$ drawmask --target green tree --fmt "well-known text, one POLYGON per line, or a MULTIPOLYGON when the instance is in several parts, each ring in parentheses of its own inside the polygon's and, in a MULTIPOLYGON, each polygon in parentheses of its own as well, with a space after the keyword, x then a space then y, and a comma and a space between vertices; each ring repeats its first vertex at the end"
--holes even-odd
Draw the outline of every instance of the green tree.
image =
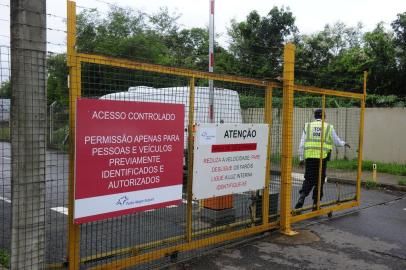
POLYGON ((396 46, 396 54, 397 72, 395 77, 397 88, 397 94, 399 95, 406 96, 406 12, 398 14, 396 20, 393 21, 391 25, 394 31, 395 39, 394 41, 396 46))
POLYGON ((173 32, 168 39, 168 46, 173 60, 172 65, 176 66, 180 66, 202 70, 207 69, 208 65, 208 55, 209 41, 208 43, 209 35, 207 29, 199 28, 192 28, 190 29, 184 29, 178 32, 173 32))
MULTIPOLYGON (((106 18, 102 18, 96 9, 87 10, 78 15, 77 31, 78 35, 77 44, 78 50, 83 52, 101 54, 171 66, 184 67, 193 69, 208 70, 208 30, 203 28, 180 29, 178 22, 179 15, 175 13, 170 14, 166 7, 151 15, 130 9, 125 9, 113 7, 106 18)), ((107 93, 113 91, 125 90, 130 85, 138 84, 141 78, 128 75, 135 72, 114 70, 106 67, 95 68, 90 65, 83 65, 85 92, 91 88, 100 93, 107 93), (119 81, 126 81, 120 85, 119 81), (87 72, 92 74, 87 76, 87 72)), ((233 56, 216 43, 216 58, 219 62, 217 71, 225 72, 230 70, 233 56)), ((164 86, 168 84, 168 80, 163 78, 156 78, 147 85, 151 86, 164 86)), ((148 74, 148 76, 158 76, 155 74, 148 74)))
POLYGON ((47 101, 48 105, 56 101, 60 105, 67 107, 69 102, 69 92, 68 88, 67 81, 68 70, 66 60, 66 54, 57 54, 53 55, 47 57, 47 68, 48 72, 47 83, 47 101))
MULTIPOLYGON (((215 43, 215 72, 269 79, 275 79, 281 75, 283 65, 282 61, 283 45, 289 40, 294 40, 296 48, 295 79, 299 83, 344 90, 362 87, 362 74, 365 69, 369 71, 368 93, 376 95, 368 102, 377 106, 387 104, 402 105, 403 101, 393 96, 384 99, 381 95, 405 95, 406 79, 406 13, 399 14, 392 24, 393 33, 386 29, 379 23, 373 31, 363 33, 361 24, 351 27, 339 22, 332 25, 326 25, 321 31, 308 35, 300 35, 295 25, 295 18, 289 9, 273 7, 265 17, 253 10, 241 23, 233 20, 228 31, 230 43, 227 49, 215 43)), ((171 66, 182 67, 206 71, 208 67, 208 28, 183 28, 178 24, 179 14, 169 12, 167 8, 162 8, 152 15, 141 11, 113 6, 105 18, 95 9, 84 10, 78 15, 77 28, 77 49, 82 52, 106 55, 171 66)), ((130 86, 142 84, 150 86, 162 87, 173 84, 185 85, 186 81, 178 80, 153 73, 137 72, 100 65, 82 64, 82 88, 84 95, 89 92, 91 96, 126 90, 130 86)), ((57 101, 62 104, 67 104, 66 65, 65 55, 53 55, 48 58, 49 71, 48 82, 48 102, 57 101)), ((330 106, 350 106, 343 101, 333 100, 330 106)), ((298 104, 306 106, 313 100, 302 99, 298 104)), ((244 101, 247 105, 252 99, 248 98, 244 101)), ((201 79, 200 84, 208 83, 201 79)), ((7 90, 6 86, 1 88, 7 90)))
POLYGON ((390 32, 384 28, 383 23, 379 23, 373 31, 365 33, 364 38, 365 45, 364 49, 368 59, 366 64, 369 74, 368 86, 372 91, 374 93, 382 95, 386 95, 396 93, 396 86, 394 78, 397 71, 395 54, 396 52, 393 33, 390 32))
POLYGON ((333 25, 326 25, 323 30, 310 35, 295 36, 295 41, 297 45, 296 68, 296 74, 297 80, 301 83, 331 88, 342 89, 351 88, 356 82, 353 80, 362 73, 365 60, 365 55, 362 47, 363 41, 362 25, 360 23, 355 27, 347 27, 344 23, 338 22, 333 25))
POLYGON ((290 36, 297 31, 295 24, 295 18, 289 9, 275 7, 270 10, 266 17, 261 17, 256 11, 252 11, 247 17, 245 21, 240 22, 232 21, 231 26, 228 32, 231 39, 230 47, 230 51, 235 57, 238 64, 238 68, 240 73, 246 76, 251 76, 265 78, 274 78, 281 74, 281 60, 283 49, 283 45, 290 36))
POLYGON ((96 9, 86 10, 78 15, 77 28, 77 47, 79 51, 90 53, 97 53, 112 56, 140 60, 152 62, 160 64, 167 64, 168 49, 165 45, 161 34, 165 32, 168 25, 162 22, 164 19, 168 19, 168 14, 157 14, 151 17, 152 25, 149 25, 145 14, 139 11, 135 11, 131 9, 126 9, 114 6, 110 11, 106 18, 102 19, 100 14, 96 9), (160 20, 159 16, 165 18, 160 20), (159 29, 162 33, 153 28, 159 29))
POLYGON ((11 97, 11 85, 10 81, 3 81, 0 86, 0 98, 6 99, 10 99, 11 97))

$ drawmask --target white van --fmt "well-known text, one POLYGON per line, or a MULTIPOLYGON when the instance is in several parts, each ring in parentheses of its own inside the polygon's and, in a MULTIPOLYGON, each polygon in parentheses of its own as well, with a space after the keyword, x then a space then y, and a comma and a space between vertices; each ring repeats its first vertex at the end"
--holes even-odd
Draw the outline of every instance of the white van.
MULTIPOLYGON (((113 100, 132 101, 151 102, 185 104, 185 117, 184 121, 185 125, 185 150, 187 143, 188 111, 189 107, 189 86, 162 88, 156 88, 144 86, 137 86, 133 87, 130 87, 127 92, 118 92, 102 96, 100 99, 113 100)), ((216 123, 242 123, 242 119, 240 103, 238 94, 236 91, 222 88, 214 88, 214 114, 216 123)), ((200 123, 209 122, 208 112, 209 102, 209 87, 205 87, 195 86, 195 102, 194 123, 200 123)))

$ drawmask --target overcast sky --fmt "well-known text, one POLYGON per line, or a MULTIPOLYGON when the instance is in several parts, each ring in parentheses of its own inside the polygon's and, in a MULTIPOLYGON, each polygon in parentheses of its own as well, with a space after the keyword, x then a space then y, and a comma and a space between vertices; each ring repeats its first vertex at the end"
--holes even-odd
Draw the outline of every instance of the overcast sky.
MULTIPOLYGON (((389 0, 385 1, 373 0, 339 0, 333 1, 321 0, 216 0, 216 6, 215 23, 216 33, 221 35, 220 43, 226 45, 226 30, 233 18, 239 21, 243 20, 251 10, 257 10, 261 15, 265 16, 273 6, 282 6, 289 7, 295 17, 300 33, 311 33, 321 30, 327 23, 332 24, 340 20, 350 26, 354 26, 359 22, 363 23, 365 31, 373 29, 377 23, 383 21, 389 29, 391 21, 395 19, 397 14, 406 11, 406 0, 389 0)), ((171 12, 175 12, 182 15, 178 22, 185 28, 196 27, 206 27, 208 23, 209 0, 76 0, 79 13, 84 7, 97 8, 102 12, 107 12, 109 8, 108 3, 115 3, 121 6, 142 10, 148 13, 156 12, 160 7, 167 6, 171 12)), ((56 16, 47 16, 48 22, 48 27, 56 30, 48 30, 48 42, 62 44, 66 44, 66 24, 62 17, 66 17, 66 0, 47 0, 47 13, 56 16)), ((0 0, 0 45, 7 45, 9 33, 9 7, 3 5, 9 5, 10 0, 0 0)), ((47 49, 57 52, 64 51, 65 47, 49 44, 47 49)))

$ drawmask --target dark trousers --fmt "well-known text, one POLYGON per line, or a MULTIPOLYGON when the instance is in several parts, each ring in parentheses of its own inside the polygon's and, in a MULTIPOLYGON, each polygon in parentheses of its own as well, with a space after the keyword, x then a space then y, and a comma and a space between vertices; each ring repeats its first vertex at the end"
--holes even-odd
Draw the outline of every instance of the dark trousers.
MULTIPOLYGON (((320 159, 314 158, 309 158, 305 160, 305 173, 304 177, 305 179, 302 186, 301 190, 299 191, 300 195, 300 196, 307 197, 313 188, 313 195, 312 197, 314 202, 316 203, 317 201, 318 190, 317 189, 319 173, 320 159)), ((322 172, 321 181, 320 200, 322 199, 323 195, 323 188, 324 182, 326 175, 326 167, 328 158, 324 158, 322 162, 322 172)))

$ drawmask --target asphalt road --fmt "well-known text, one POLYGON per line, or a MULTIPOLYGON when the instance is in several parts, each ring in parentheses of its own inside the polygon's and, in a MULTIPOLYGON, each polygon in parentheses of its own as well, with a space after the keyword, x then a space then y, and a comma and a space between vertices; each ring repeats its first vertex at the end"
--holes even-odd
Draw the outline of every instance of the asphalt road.
POLYGON ((406 270, 406 193, 362 190, 362 208, 348 210, 344 213, 337 214, 331 219, 320 217, 297 224, 295 229, 300 232, 299 236, 291 238, 275 233, 270 234, 218 251, 206 255, 189 261, 168 267, 172 270, 178 269, 187 270, 225 269, 230 270, 267 269, 325 269, 362 270, 366 269, 377 270, 406 270))
MULTIPOLYGON (((174 236, 181 236, 185 234, 186 226, 186 199, 182 204, 161 209, 147 211, 118 218, 81 225, 81 257, 89 256, 159 240, 174 236)), ((67 216, 68 194, 67 188, 68 170, 68 158, 66 154, 48 149, 46 159, 46 200, 44 205, 46 212, 46 255, 48 263, 60 263, 66 261, 67 233, 67 216)), ((10 249, 11 200, 10 167, 10 144, 0 142, 0 248, 10 249)), ((234 194, 235 221, 247 220, 250 216, 251 194, 234 194)), ((339 185, 326 183, 324 201, 353 196, 355 192, 355 186, 347 185, 339 185)), ((211 226, 205 220, 197 201, 193 203, 194 230, 204 229, 211 226)), ((303 175, 293 174, 292 205, 294 205, 303 180, 303 175)), ((280 193, 280 176, 272 176, 271 185, 271 193, 280 193)), ((305 205, 310 205, 312 201, 309 195, 305 205)), ((270 206, 275 210, 280 209, 279 205, 270 206)))

